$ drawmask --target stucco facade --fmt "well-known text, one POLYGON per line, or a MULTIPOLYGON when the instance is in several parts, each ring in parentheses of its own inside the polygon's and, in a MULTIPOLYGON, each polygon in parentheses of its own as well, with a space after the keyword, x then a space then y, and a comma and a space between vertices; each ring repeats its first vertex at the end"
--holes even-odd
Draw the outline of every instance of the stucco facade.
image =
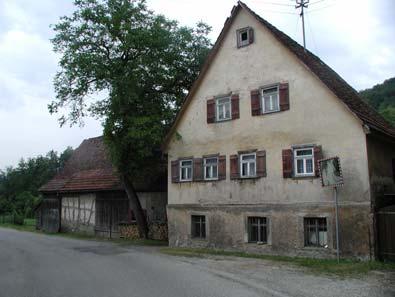
POLYGON ((334 93, 325 86, 310 70, 247 11, 242 9, 234 18, 220 47, 192 98, 187 105, 165 150, 168 155, 168 208, 169 238, 171 246, 207 246, 219 248, 248 250, 256 252, 322 256, 329 257, 335 255, 335 240, 333 196, 333 188, 322 188, 320 178, 283 178, 282 150, 299 145, 313 144, 322 146, 323 158, 335 156, 340 157, 345 184, 339 190, 341 237, 340 244, 342 255, 366 258, 373 254, 373 236, 371 206, 371 189, 366 134, 363 124, 334 93), (226 155, 226 179, 212 182, 172 182, 171 162, 186 157, 200 157, 212 154, 226 155), (289 110, 258 116, 251 116, 250 92, 255 89, 279 83, 289 83, 289 110), (231 180, 229 156, 250 149, 266 150, 266 176, 258 179, 231 180), (240 115, 238 119, 211 124, 207 124, 207 100, 223 94, 239 94, 240 115), (304 245, 304 221, 306 217, 326 217, 328 242, 327 248, 311 248, 304 245), (267 244, 248 243, 246 221, 249 216, 261 216, 268 219, 268 237, 267 244), (191 238, 191 218, 193 214, 206 216, 206 239, 195 239, 191 238), (254 43, 245 47, 237 48, 236 30, 247 27, 254 28, 254 43))

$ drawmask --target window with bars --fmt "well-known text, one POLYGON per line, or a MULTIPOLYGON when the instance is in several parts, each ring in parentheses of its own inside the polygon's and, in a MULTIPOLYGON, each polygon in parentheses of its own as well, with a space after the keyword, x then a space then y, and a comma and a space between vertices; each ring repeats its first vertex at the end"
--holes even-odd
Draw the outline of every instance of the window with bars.
POLYGON ((248 217, 248 242, 253 243, 267 243, 268 232, 267 219, 264 217, 248 217))
POLYGON ((240 157, 240 177, 245 178, 252 177, 256 177, 256 154, 254 153, 250 154, 241 154, 240 157))
POLYGON ((314 155, 313 148, 303 148, 299 149, 294 149, 294 161, 295 175, 298 176, 312 176, 315 174, 314 171, 314 155))
POLYGON ((194 238, 199 238, 203 239, 206 238, 206 220, 205 216, 201 215, 192 215, 191 218, 191 236, 194 238))
POLYGON ((261 98, 262 102, 261 103, 262 109, 262 113, 268 113, 273 112, 280 111, 279 98, 279 93, 278 86, 267 88, 261 90, 261 98))
POLYGON ((179 165, 180 171, 180 175, 179 173, 180 179, 180 181, 192 181, 192 168, 193 164, 192 160, 181 160, 179 165))
POLYGON ((204 179, 207 180, 214 180, 218 179, 218 159, 217 157, 214 157, 210 158, 204 158, 204 179))
POLYGON ((304 228, 305 246, 323 247, 327 247, 327 225, 326 218, 304 218, 304 228))

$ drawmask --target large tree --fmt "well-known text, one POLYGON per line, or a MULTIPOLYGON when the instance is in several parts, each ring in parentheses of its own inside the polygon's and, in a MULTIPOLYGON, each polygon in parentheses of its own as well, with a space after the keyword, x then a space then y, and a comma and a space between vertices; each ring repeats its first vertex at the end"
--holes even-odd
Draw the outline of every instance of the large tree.
POLYGON ((56 35, 52 40, 55 52, 61 53, 60 70, 56 75, 54 82, 56 98, 49 106, 49 112, 54 113, 63 112, 60 118, 60 124, 79 124, 85 115, 93 115, 103 120, 105 141, 109 150, 113 163, 117 169, 130 201, 130 205, 135 214, 141 237, 147 237, 148 229, 134 185, 137 179, 146 180, 158 169, 160 162, 160 154, 158 150, 163 137, 170 125, 187 91, 196 77, 211 45, 207 35, 210 29, 207 25, 200 23, 194 28, 183 27, 161 15, 157 15, 148 9, 144 0, 74 0, 76 11, 70 16, 62 17, 54 27, 56 35))

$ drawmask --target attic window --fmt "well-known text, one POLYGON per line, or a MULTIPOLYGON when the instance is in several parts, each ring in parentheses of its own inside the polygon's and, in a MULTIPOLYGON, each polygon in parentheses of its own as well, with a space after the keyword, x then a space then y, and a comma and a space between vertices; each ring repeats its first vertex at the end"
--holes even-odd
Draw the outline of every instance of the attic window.
POLYGON ((238 48, 250 45, 252 43, 253 43, 254 38, 253 29, 249 27, 245 27, 247 28, 238 29, 237 32, 237 46, 238 48))

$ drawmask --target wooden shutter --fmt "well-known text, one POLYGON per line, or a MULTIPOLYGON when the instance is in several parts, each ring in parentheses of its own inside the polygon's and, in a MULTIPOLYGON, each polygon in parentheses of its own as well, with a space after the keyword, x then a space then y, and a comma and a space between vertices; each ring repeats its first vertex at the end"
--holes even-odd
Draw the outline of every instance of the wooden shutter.
POLYGON ((280 109, 281 111, 288 110, 290 109, 289 96, 289 87, 288 83, 283 83, 279 85, 279 101, 280 109))
POLYGON ((261 114, 261 103, 260 96, 258 88, 257 90, 252 90, 251 93, 251 110, 252 116, 256 116, 261 114))
POLYGON ((286 150, 282 150, 282 154, 283 170, 283 177, 286 178, 292 178, 293 160, 293 153, 292 149, 284 149, 286 150))
POLYGON ((230 158, 230 179, 238 179, 239 177, 239 160, 238 155, 231 155, 230 158))
POLYGON ((171 161, 171 169, 172 183, 176 183, 179 182, 179 161, 177 160, 173 161, 171 161))
POLYGON ((232 119, 238 119, 239 117, 239 95, 237 94, 235 94, 231 96, 231 103, 232 115, 232 119))
POLYGON ((261 150, 256 152, 257 164, 257 176, 260 177, 266 177, 266 154, 265 150, 261 150))
POLYGON ((314 167, 315 172, 315 176, 318 177, 320 176, 319 167, 319 160, 323 159, 322 151, 322 147, 320 146, 314 146, 314 159, 315 165, 314 163, 315 169, 314 167))
POLYGON ((221 180, 225 180, 226 178, 226 156, 223 155, 218 157, 218 179, 221 180))
POLYGON ((207 100, 207 123, 214 123, 215 121, 215 100, 214 98, 212 99, 207 100))
POLYGON ((253 43, 254 41, 254 32, 253 28, 249 28, 249 44, 253 43))
POLYGON ((203 159, 201 158, 194 158, 193 161, 193 181, 202 181, 203 179, 203 168, 202 163, 203 159))

